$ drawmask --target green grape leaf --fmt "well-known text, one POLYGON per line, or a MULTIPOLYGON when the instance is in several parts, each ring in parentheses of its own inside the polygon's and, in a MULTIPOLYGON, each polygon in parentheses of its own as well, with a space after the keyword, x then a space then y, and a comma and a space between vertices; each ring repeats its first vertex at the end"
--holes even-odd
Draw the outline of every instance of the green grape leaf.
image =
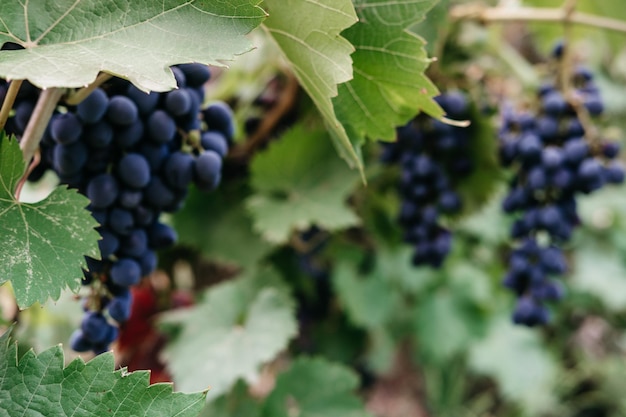
POLYGON ((469 356, 469 366, 476 372, 490 376, 495 379, 504 397, 522 406, 526 411, 526 415, 539 415, 554 409, 557 400, 554 389, 559 371, 557 361, 548 352, 542 342, 539 334, 530 329, 513 325, 506 317, 493 321, 488 333, 481 341, 472 345, 469 356))
POLYGON ((340 153, 350 165, 362 171, 363 167, 361 158, 354 148, 345 129, 337 119, 331 99, 338 94, 337 84, 343 83, 353 78, 351 54, 355 48, 339 32, 356 23, 357 18, 351 0, 265 0, 263 4, 269 11, 269 18, 264 22, 264 26, 276 42, 291 65, 292 70, 302 86, 316 105, 322 116, 340 153))
POLYGON ((244 382, 240 380, 235 385, 229 392, 212 401, 207 404, 198 417, 259 417, 261 412, 261 404, 249 394, 248 386, 244 382))
POLYGON ((27 79, 39 87, 81 87, 93 82, 100 70, 129 80, 143 90, 165 91, 176 87, 175 79, 168 67, 175 64, 193 62, 217 65, 251 49, 250 43, 244 36, 261 23, 266 13, 249 0, 210 1, 192 0, 184 2, 173 0, 160 1, 150 0, 133 1, 105 0, 45 0, 39 1, 3 0, 0 12, 0 44, 9 41, 24 46, 23 50, 0 52, 0 78, 27 79))
POLYGON ((296 335, 297 325, 294 315, 294 302, 271 270, 264 270, 256 274, 221 284, 209 289, 202 302, 180 314, 172 314, 164 318, 164 323, 179 324, 181 328, 178 337, 167 345, 165 353, 169 369, 178 388, 185 391, 201 389, 210 385, 210 398, 214 398, 228 391, 239 378, 251 379, 255 377, 261 365, 273 359, 287 344, 290 339, 296 335))
POLYGON ((98 224, 85 208, 89 203, 88 199, 77 192, 63 187, 58 187, 45 199, 36 203, 21 203, 14 196, 19 181, 25 172, 26 166, 17 141, 0 137, 0 248, 0 285, 11 281, 19 307, 26 308, 37 302, 45 302, 49 297, 55 300, 59 298, 63 289, 68 287, 73 291, 80 289, 82 274, 81 268, 86 266, 84 255, 99 259, 99 252, 97 242, 100 237, 95 228, 98 224))
POLYGON ((65 367, 62 346, 53 347, 37 355, 32 349, 18 359, 18 348, 16 343, 10 343, 9 330, 0 339, 0 417, 35 416, 110 416, 123 417, 139 416, 188 417, 196 417, 204 405, 206 393, 185 394, 172 392, 172 385, 164 383, 149 385, 149 372, 143 371, 128 373, 125 369, 115 370, 114 357, 112 353, 103 353, 85 364, 79 357, 65 367))
POLYGON ((339 86, 339 94, 333 98, 333 105, 338 119, 351 134, 352 143, 360 145, 365 141, 365 137, 390 141, 395 141, 395 128, 406 123, 420 111, 424 111, 437 119, 443 115, 443 111, 431 98, 439 93, 436 88, 423 73, 430 63, 424 48, 424 41, 416 35, 408 31, 409 27, 424 19, 426 13, 438 0, 398 0, 390 2, 382 2, 378 0, 353 0, 359 19, 357 24, 343 31, 342 35, 355 46, 356 52, 352 54, 354 78, 350 81, 339 86))
POLYGON ((568 282, 572 290, 585 294, 591 294, 599 298, 607 309, 616 312, 622 312, 626 303, 626 282, 624 278, 626 271, 623 255, 614 248, 593 240, 588 235, 583 244, 576 248, 575 267, 572 275, 568 282))
POLYGON ((254 266, 274 248, 258 234, 254 232, 251 218, 241 201, 251 193, 239 183, 230 181, 221 184, 219 192, 208 194, 195 190, 191 190, 183 208, 172 216, 172 222, 179 235, 179 242, 199 249, 205 257, 222 262, 231 263, 247 268, 254 266), (245 246, 245 251, 240 249, 245 246))
POLYGON ((265 402, 262 417, 285 417, 294 416, 305 417, 328 416, 355 417, 369 417, 361 401, 353 392, 359 387, 359 381, 357 375, 344 366, 319 358, 299 357, 286 372, 278 376, 275 388, 265 402))
POLYGON ((476 335, 477 319, 475 314, 467 307, 466 302, 457 293, 449 291, 439 291, 431 294, 426 298, 418 303, 415 315, 414 327, 420 352, 435 363, 444 364, 456 355, 460 354, 473 342, 476 335))
POLYGON ((336 266, 332 280, 340 302, 353 323, 366 328, 377 328, 383 326, 392 316, 396 307, 401 304, 400 294, 391 287, 385 277, 375 273, 360 277, 355 268, 345 261, 336 266))
POLYGON ((285 243, 293 230, 304 230, 314 224, 329 231, 340 229, 358 224, 360 219, 345 204, 358 179, 336 155, 331 143, 325 137, 325 131, 306 129, 299 124, 264 151, 257 154, 251 165, 251 184, 256 193, 247 200, 246 205, 254 219, 254 227, 269 241, 275 243, 285 243))

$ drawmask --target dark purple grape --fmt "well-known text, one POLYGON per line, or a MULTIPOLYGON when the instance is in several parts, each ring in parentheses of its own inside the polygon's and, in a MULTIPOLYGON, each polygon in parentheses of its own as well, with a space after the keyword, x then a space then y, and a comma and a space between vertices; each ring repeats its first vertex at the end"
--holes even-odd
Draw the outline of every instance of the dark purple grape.
POLYGON ((181 116, 189 113, 191 109, 192 105, 192 99, 188 90, 183 88, 183 89, 174 90, 167 93, 165 99, 165 106, 167 110, 171 115, 176 116, 181 116))
POLYGON ((127 185, 134 188, 143 188, 148 184, 151 178, 149 163, 143 155, 136 153, 128 153, 121 158, 118 164, 118 168, 117 173, 120 180, 127 185))
POLYGON ((132 301, 132 297, 130 291, 125 292, 128 295, 117 296, 112 298, 107 305, 107 310, 111 318, 117 322, 122 323, 126 322, 129 318, 131 313, 132 301))
POLYGON ((93 124, 101 120, 106 113, 108 107, 109 101, 108 97, 103 89, 97 88, 91 93, 81 102, 77 106, 76 113, 85 124, 93 124))
POLYGON ((58 174, 62 176, 72 176, 79 173, 84 167, 87 160, 87 147, 81 142, 75 142, 70 144, 64 145, 59 144, 54 147, 53 156, 53 167, 58 174))
POLYGON ((110 324, 106 320, 106 318, 100 313, 91 311, 86 313, 82 320, 81 327, 82 333, 84 338, 94 344, 104 342, 109 334, 109 330, 110 324))
POLYGON ((77 352, 86 352, 92 350, 94 345, 92 341, 88 340, 81 329, 77 329, 71 334, 69 342, 70 348, 77 352))
POLYGON ((186 189, 192 181, 194 176, 195 158, 190 154, 182 151, 178 151, 171 154, 165 162, 163 169, 164 175, 169 185, 177 189, 186 189))
POLYGON ((118 95, 111 97, 106 111, 107 118, 111 123, 117 126, 126 126, 136 122, 138 115, 138 109, 134 102, 126 96, 118 95))
POLYGON ((102 239, 98 241, 99 248, 102 258, 107 258, 113 254, 118 250, 119 246, 119 241, 116 235, 105 229, 101 229, 100 234, 102 239))
POLYGON ((119 235, 124 236, 130 233, 134 226, 134 217, 131 211, 115 207, 111 210, 108 217, 108 225, 112 231, 119 235))
POLYGON ((122 287, 128 287, 138 284, 141 278, 141 269, 139 264, 134 260, 130 258, 121 258, 116 261, 111 268, 110 275, 113 283, 122 287))
POLYGON ((147 123, 147 128, 149 136, 154 142, 161 144, 166 143, 172 140, 176 133, 176 123, 168 114, 168 113, 162 110, 158 110, 153 113, 150 116, 147 123))
POLYGON ((51 136, 57 143, 67 145, 76 142, 81 136, 83 129, 82 123, 78 117, 72 113, 68 113, 60 114, 53 118, 50 124, 50 132, 51 136))
POLYGON ((201 153, 197 158, 194 167, 195 178, 197 183, 202 185, 202 187, 207 187, 210 189, 214 189, 218 184, 221 177, 222 159, 216 152, 208 150, 201 153))
POLYGON ((177 66, 185 75, 186 84, 191 87, 197 87, 201 86, 209 80, 211 75, 209 68, 205 65, 197 63, 191 63, 189 64, 181 64, 177 66))
POLYGON ((155 92, 147 93, 138 89, 138 88, 131 84, 128 87, 126 94, 135 104, 137 108, 139 114, 143 116, 152 113, 155 109, 158 103, 160 98, 160 94, 155 92))
POLYGON ((224 158, 228 152, 228 142, 224 135, 217 131, 206 131, 201 136, 201 145, 203 149, 215 151, 219 155, 224 158))
POLYGON ((208 126, 208 130, 216 130, 221 132, 230 141, 233 137, 235 128, 233 114, 231 109, 225 102, 216 102, 213 103, 203 111, 204 119, 208 126))
POLYGON ((83 135, 83 141, 91 147, 94 148, 104 148, 109 147, 113 139, 114 133, 113 129, 109 123, 103 120, 87 126, 83 135))
POLYGON ((148 246, 148 236, 146 232, 143 228, 136 228, 131 230, 129 234, 122 239, 120 247, 120 255, 138 258, 147 250, 148 246))
POLYGON ((143 139, 144 133, 144 124, 141 119, 137 119, 136 121, 126 126, 121 127, 117 129, 114 138, 116 143, 120 148, 124 149, 128 149, 132 147, 138 143, 143 139))
POLYGON ((149 246, 152 248, 157 250, 166 248, 174 244, 177 240, 177 234, 175 230, 171 227, 163 223, 156 222, 149 229, 148 234, 149 246))
POLYGON ((91 206, 96 209, 101 209, 109 207, 118 197, 119 187, 115 178, 109 174, 100 174, 92 179, 88 184, 86 194, 91 202, 91 206))

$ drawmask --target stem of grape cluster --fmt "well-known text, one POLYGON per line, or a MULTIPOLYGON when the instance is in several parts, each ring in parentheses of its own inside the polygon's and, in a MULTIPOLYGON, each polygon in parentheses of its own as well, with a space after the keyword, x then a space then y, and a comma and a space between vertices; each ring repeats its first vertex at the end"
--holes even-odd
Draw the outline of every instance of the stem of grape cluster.
POLYGON ((5 98, 0 109, 0 130, 3 130, 8 118, 18 92, 22 84, 23 80, 13 80, 9 85, 5 98))
POLYGON ((38 147, 56 106, 64 92, 64 88, 49 88, 42 91, 20 142, 20 147, 22 151, 24 160, 29 164, 38 147))
POLYGON ((77 105, 83 100, 92 92, 101 85, 112 77, 112 75, 107 73, 102 72, 97 76, 96 80, 87 86, 76 91, 68 96, 64 103, 70 105, 77 105))

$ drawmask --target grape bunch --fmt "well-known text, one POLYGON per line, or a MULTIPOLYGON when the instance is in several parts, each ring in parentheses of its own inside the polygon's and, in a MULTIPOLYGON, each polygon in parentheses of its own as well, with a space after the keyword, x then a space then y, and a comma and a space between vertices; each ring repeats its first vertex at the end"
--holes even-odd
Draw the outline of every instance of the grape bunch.
MULTIPOLYGON (((399 221, 404 230, 404 240, 414 246, 413 264, 440 267, 451 248, 451 232, 440 223, 440 214, 453 215, 462 209, 462 199, 455 189, 458 179, 471 173, 473 169, 473 163, 467 152, 471 144, 469 129, 454 126, 424 115, 419 115, 406 125, 397 129, 397 141, 386 145, 381 159, 387 163, 398 163, 401 169, 400 192, 402 200, 399 221)), ((450 118, 460 120, 469 119, 469 104, 465 96, 459 92, 449 92, 434 98, 450 118)))
POLYGON ((575 227, 580 224, 576 201, 577 195, 592 193, 607 184, 618 184, 624 182, 624 167, 615 159, 620 149, 616 143, 597 138, 588 141, 584 136, 589 136, 579 116, 581 112, 593 118, 603 113, 603 103, 591 72, 585 68, 577 68, 572 75, 572 97, 568 100, 553 83, 547 83, 538 90, 539 111, 535 113, 528 111, 515 112, 509 109, 503 112, 503 121, 499 137, 501 162, 505 166, 515 166, 515 175, 510 184, 510 189, 502 204, 503 210, 516 216, 510 235, 521 242, 513 251, 508 262, 508 271, 504 279, 504 285, 515 293, 518 299, 512 318, 515 323, 530 326, 548 323, 550 317, 544 302, 561 299, 563 292, 562 284, 554 278, 565 273, 567 266, 562 247, 570 238, 575 227))
MULTIPOLYGON (((203 86, 211 77, 208 67, 198 64, 184 64, 172 67, 179 88, 165 93, 144 93, 127 81, 115 78, 93 91, 77 105, 58 109, 52 117, 41 142, 41 163, 31 176, 36 178, 46 169, 53 169, 62 183, 77 189, 91 200, 88 208, 99 224, 101 260, 87 258, 87 269, 84 273, 83 284, 90 286, 91 295, 84 302, 85 315, 81 325, 72 336, 70 346, 77 351, 104 352, 117 336, 119 324, 124 323, 130 315, 132 299, 130 288, 155 269, 157 264, 156 251, 169 247, 178 239, 175 230, 159 220, 161 214, 174 212, 181 208, 191 184, 204 191, 215 190, 221 179, 222 161, 228 151, 234 132, 232 112, 225 103, 217 102, 201 110, 205 98, 203 86)), ((29 111, 34 100, 24 100, 17 102, 12 133, 20 135, 24 130, 20 109, 27 106, 29 111)))

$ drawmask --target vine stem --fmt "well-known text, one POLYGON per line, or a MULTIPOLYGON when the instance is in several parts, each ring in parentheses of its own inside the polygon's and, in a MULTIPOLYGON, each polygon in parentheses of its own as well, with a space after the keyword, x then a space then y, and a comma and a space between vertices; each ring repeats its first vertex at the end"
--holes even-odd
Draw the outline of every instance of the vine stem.
POLYGON ((20 147, 22 151, 24 160, 29 164, 39 146, 39 144, 57 104, 64 93, 64 88, 47 88, 41 92, 35 107, 20 142, 20 147))
POLYGON ((619 20, 575 11, 567 10, 567 8, 547 8, 525 7, 514 8, 494 7, 488 7, 483 5, 471 4, 454 6, 450 11, 450 18, 457 20, 477 20, 483 23, 533 21, 542 22, 555 22, 576 24, 594 27, 626 33, 626 22, 619 20))
POLYGON ((80 89, 69 95, 65 101, 66 104, 71 105, 77 105, 83 100, 92 92, 101 85, 112 77, 112 75, 107 73, 101 72, 94 81, 85 87, 80 89))
POLYGON ((5 98, 0 109, 0 130, 3 130, 5 125, 7 121, 11 110, 15 101, 17 95, 22 84, 23 80, 12 80, 7 91, 5 98))

